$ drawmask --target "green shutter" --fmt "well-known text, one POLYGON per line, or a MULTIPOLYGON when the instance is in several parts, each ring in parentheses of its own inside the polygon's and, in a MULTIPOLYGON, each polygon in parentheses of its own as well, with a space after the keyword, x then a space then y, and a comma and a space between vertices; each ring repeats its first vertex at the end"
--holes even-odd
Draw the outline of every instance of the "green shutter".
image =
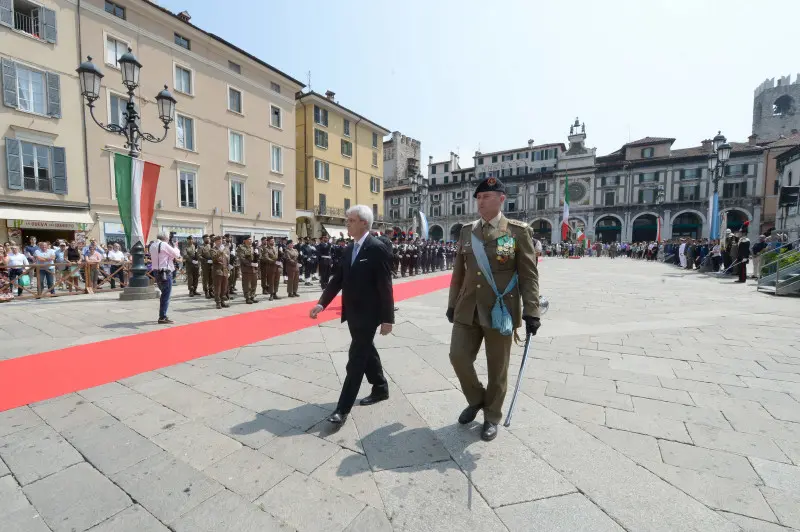
POLYGON ((8 190, 23 190, 22 164, 21 147, 21 143, 19 140, 6 137, 5 142, 7 168, 8 190))
POLYGON ((3 97, 3 102, 6 107, 18 108, 17 80, 16 65, 13 61, 3 58, 2 61, 2 75, 3 97))
POLYGON ((62 147, 54 147, 51 148, 52 164, 52 191, 57 194, 66 195, 67 193, 67 174, 65 153, 65 149, 62 147))
POLYGON ((46 72, 47 96, 47 112, 49 116, 56 118, 61 118, 60 88, 60 79, 58 74, 51 72, 46 72))
POLYGON ((41 8, 44 14, 43 18, 44 34, 44 40, 50 43, 56 43, 57 36, 56 19, 55 11, 45 8, 41 8))
POLYGON ((0 0, 0 24, 10 27, 13 27, 13 0, 0 0))

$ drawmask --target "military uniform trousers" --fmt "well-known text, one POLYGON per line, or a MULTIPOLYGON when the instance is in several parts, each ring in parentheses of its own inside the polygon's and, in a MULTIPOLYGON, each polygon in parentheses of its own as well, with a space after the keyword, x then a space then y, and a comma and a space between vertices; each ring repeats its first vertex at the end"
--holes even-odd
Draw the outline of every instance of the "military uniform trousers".
POLYGON ((277 290, 274 284, 273 278, 279 278, 277 273, 273 271, 278 269, 274 262, 271 264, 266 261, 261 261, 259 270, 262 290, 262 294, 274 294, 277 290))
POLYGON ((288 277, 287 286, 288 295, 297 294, 299 285, 300 273, 298 267, 287 267, 287 275, 288 277))
MULTIPOLYGON (((281 267, 277 262, 271 264, 267 263, 264 273, 266 281, 266 289, 269 294, 276 296, 280 285, 281 275, 281 267)), ((264 286, 262 281, 262 288, 264 286)))
POLYGON ((215 302, 219 304, 229 299, 228 294, 228 283, 229 275, 213 275, 214 286, 214 290, 213 288, 215 302))
POLYGON ((236 284, 239 272, 239 266, 235 266, 229 271, 228 288, 228 293, 231 294, 235 293, 236 288, 236 284))
POLYGON ((213 287, 214 283, 212 272, 212 266, 206 262, 206 260, 201 261, 202 280, 202 284, 205 296, 213 295, 214 291, 213 287))
POLYGON ((241 267, 242 279, 242 288, 243 294, 246 300, 254 299, 256 295, 256 290, 258 283, 258 267, 253 268, 249 266, 245 267, 241 267))
MULTIPOLYGON (((191 261, 187 261, 186 268, 185 266, 187 277, 187 284, 190 295, 197 293, 199 278, 200 270, 199 265, 192 264, 191 261)), ((204 292, 205 290, 205 282, 204 284, 204 292)))
POLYGON ((463 392, 470 406, 484 405, 485 421, 500 423, 502 416, 502 406, 506 395, 511 344, 514 335, 504 336, 494 329, 481 327, 476 313, 473 323, 469 325, 457 322, 453 323, 450 352, 450 361, 459 380, 463 392), (488 374, 487 384, 485 388, 478 378, 474 365, 482 340, 485 344, 488 374))

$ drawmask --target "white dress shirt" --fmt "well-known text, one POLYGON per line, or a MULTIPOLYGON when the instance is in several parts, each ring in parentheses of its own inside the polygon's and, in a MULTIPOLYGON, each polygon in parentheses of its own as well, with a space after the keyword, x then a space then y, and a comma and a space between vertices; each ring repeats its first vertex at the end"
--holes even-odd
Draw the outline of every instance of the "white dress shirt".
POLYGON ((174 260, 180 258, 180 251, 177 246, 173 247, 167 242, 157 240, 150 245, 150 253, 153 271, 165 270, 174 271, 174 260))
POLYGON ((26 256, 20 252, 16 254, 9 254, 7 257, 8 263, 8 267, 15 267, 28 266, 29 262, 26 256))

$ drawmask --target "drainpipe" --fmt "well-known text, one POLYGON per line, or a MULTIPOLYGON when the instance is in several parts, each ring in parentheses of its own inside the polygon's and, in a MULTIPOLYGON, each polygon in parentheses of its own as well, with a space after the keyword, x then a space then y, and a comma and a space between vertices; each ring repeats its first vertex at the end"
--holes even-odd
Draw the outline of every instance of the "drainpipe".
POLYGON ((308 158, 309 160, 308 152, 307 123, 308 120, 306 112, 306 105, 300 98, 300 102, 303 108, 304 123, 303 127, 304 149, 303 159, 305 179, 304 202, 305 210, 309 210, 309 185, 308 158))
MULTIPOLYGON (((80 102, 80 106, 82 110, 81 116, 83 141, 84 161, 85 184, 87 193, 88 209, 92 211, 92 203, 90 185, 88 154, 88 138, 87 133, 86 110, 83 100, 83 96, 79 94, 80 102)), ((81 22, 82 15, 81 12, 81 0, 77 0, 77 22, 78 60, 78 64, 81 64, 83 55, 82 50, 81 22)))
POLYGON ((358 125, 362 119, 360 117, 355 124, 355 146, 354 161, 356 173, 355 174, 355 204, 358 205, 358 163, 358 125))

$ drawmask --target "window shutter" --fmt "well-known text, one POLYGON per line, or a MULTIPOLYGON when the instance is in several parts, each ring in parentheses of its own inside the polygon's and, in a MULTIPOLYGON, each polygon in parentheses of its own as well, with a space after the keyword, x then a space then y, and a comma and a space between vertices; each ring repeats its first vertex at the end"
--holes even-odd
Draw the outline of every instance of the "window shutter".
POLYGON ((642 183, 644 180, 644 174, 640 173, 639 176, 639 183, 642 183))
POLYGON ((23 190, 22 166, 21 149, 21 144, 19 140, 6 137, 5 140, 7 169, 8 185, 9 190, 23 190))
POLYGON ((61 118, 60 91, 60 78, 58 74, 51 72, 46 72, 47 92, 47 111, 49 116, 57 118, 61 118))
POLYGON ((67 194, 67 174, 66 165, 65 148, 53 146, 51 150, 53 164, 52 179, 52 189, 54 193, 65 195, 67 194))
POLYGON ((13 28, 13 0, 0 0, 0 24, 8 26, 13 28))
POLYGON ((644 190, 642 189, 641 188, 638 192, 638 201, 640 204, 644 203, 644 190))
POLYGON ((55 11, 46 8, 42 8, 44 15, 44 39, 49 43, 56 43, 57 35, 56 20, 56 16, 55 11))
POLYGON ((2 74, 3 96, 3 102, 6 107, 18 108, 17 79, 16 66, 15 62, 2 58, 2 74))

